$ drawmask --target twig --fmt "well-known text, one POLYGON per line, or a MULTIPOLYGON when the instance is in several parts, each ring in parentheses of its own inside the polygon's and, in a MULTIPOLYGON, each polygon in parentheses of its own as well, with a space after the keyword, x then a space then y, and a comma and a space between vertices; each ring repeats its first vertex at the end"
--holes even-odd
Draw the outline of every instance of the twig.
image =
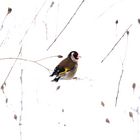
POLYGON ((47 41, 48 38, 47 33, 48 31, 47 24, 44 20, 43 24, 44 22, 45 27, 46 39, 47 41))
POLYGON ((132 23, 125 31, 119 39, 115 44, 113 47, 108 53, 102 60, 101 63, 103 63, 106 59, 108 57, 118 44, 127 32, 132 26, 132 23))
POLYGON ((71 17, 67 23, 62 29, 59 33, 55 38, 52 43, 51 43, 47 49, 47 52, 57 40, 67 27, 70 23, 74 17, 77 13, 80 8, 84 2, 86 0, 82 0, 82 1, 78 6, 76 10, 71 17))
POLYGON ((36 20, 36 19, 40 12, 43 8, 45 5, 47 1, 48 0, 45 0, 42 4, 35 16, 33 20, 33 21, 36 20))
POLYGON ((118 84, 118 86, 117 90, 118 88, 117 93, 115 104, 116 107, 117 105, 118 98, 120 91, 120 86, 123 75, 124 71, 123 66, 122 67, 121 73, 118 84))
MULTIPOLYGON (((15 59, 15 60, 11 68, 4 81, 1 87, 2 90, 4 86, 5 85, 8 78, 11 72, 17 61, 17 60, 21 60, 33 62, 33 61, 25 59, 19 58, 18 58, 20 55, 22 50, 22 46, 21 44, 20 50, 17 57, 12 59, 15 59)), ((32 21, 30 26, 29 27, 25 32, 23 36, 19 42, 20 45, 23 41, 25 37, 29 31, 29 29, 30 29, 32 24, 39 14, 41 10, 44 6, 47 1, 48 0, 45 0, 38 11, 35 15, 32 21)), ((48 70, 47 68, 39 63, 35 62, 37 64, 43 67, 48 70)), ((12 11, 8 8, 8 12, 6 16, 12 11)), ((13 58, 9 58, 11 59, 13 58)))
MULTIPOLYGON (((34 21, 35 19, 36 21, 36 19, 39 14, 41 10, 44 6, 47 1, 48 0, 45 0, 38 11, 35 15, 30 25, 27 29, 28 30, 25 30, 24 34, 20 41, 19 42, 20 46, 20 50, 18 55, 15 59, 14 57, 15 60, 10 70, 3 83, 1 86, 2 91, 4 92, 4 87, 6 83, 6 81, 8 78, 11 72, 17 61, 18 60, 22 60, 17 58, 20 56, 22 49, 22 44, 21 44, 23 41, 25 37, 29 31, 34 21)), ((36 64, 37 64, 45 68, 46 70, 47 68, 39 63, 36 62, 36 64)), ((6 16, 11 12, 9 8, 8 7, 8 11, 6 16)), ((26 61, 28 60, 23 60, 26 61)))
POLYGON ((2 22, 2 24, 0 28, 0 30, 2 30, 4 25, 4 23, 7 17, 7 14, 6 14, 2 22))
POLYGON ((8 31, 6 35, 0 44, 0 47, 2 47, 2 46, 9 38, 8 34, 10 33, 8 31))
POLYGON ((139 115, 139 108, 138 106, 137 119, 137 140, 139 140, 140 138, 140 127, 139 118, 140 120, 139 115))
POLYGON ((21 94, 20 107, 20 115, 19 122, 20 136, 20 140, 22 140, 22 120, 23 106, 23 84, 22 86, 23 80, 23 69, 21 69, 20 81, 21 85, 21 94))
POLYGON ((39 59, 34 61, 35 62, 42 61, 46 59, 55 57, 62 58, 64 56, 60 55, 56 55, 54 56, 50 56, 39 59))
POLYGON ((0 30, 2 30, 4 26, 4 23, 8 15, 12 12, 12 8, 8 7, 7 13, 6 14, 2 22, 2 24, 0 28, 0 30))
MULTIPOLYGON (((4 84, 5 85, 8 78, 9 78, 10 74, 12 71, 16 63, 19 56, 20 56, 22 49, 22 45, 21 47, 18 54, 16 59, 15 60, 8 73, 2 85, 1 86, 1 90, 3 86, 4 88, 4 84)), ((3 88, 3 90, 4 90, 4 89, 3 88)))
POLYGON ((45 0, 35 15, 32 20, 30 24, 29 25, 29 26, 25 31, 23 35, 23 36, 19 42, 20 45, 23 41, 25 37, 28 33, 32 26, 32 25, 36 19, 42 9, 45 5, 47 1, 48 0, 45 0))
POLYGON ((13 60, 12 59, 17 61, 18 60, 30 62, 38 65, 42 67, 48 71, 50 72, 50 70, 48 68, 41 64, 36 61, 23 58, 20 58, 16 57, 18 58, 14 57, 16 58, 12 57, 8 57, 10 58, 0 58, 0 60, 11 60, 9 59, 13 60))
POLYGON ((5 40, 4 38, 0 44, 0 47, 4 44, 5 40))
POLYGON ((103 11, 103 12, 99 14, 97 18, 99 18, 103 16, 107 11, 108 13, 108 10, 114 7, 118 2, 119 1, 112 3, 103 11))
POLYGON ((127 35, 127 39, 125 52, 124 57, 122 61, 122 68, 119 80, 118 84, 118 88, 116 97, 115 106, 117 106, 118 97, 120 92, 120 86, 122 79, 124 71, 123 65, 124 67, 124 62, 125 62, 127 54, 128 42, 129 31, 128 30, 126 31, 127 35))

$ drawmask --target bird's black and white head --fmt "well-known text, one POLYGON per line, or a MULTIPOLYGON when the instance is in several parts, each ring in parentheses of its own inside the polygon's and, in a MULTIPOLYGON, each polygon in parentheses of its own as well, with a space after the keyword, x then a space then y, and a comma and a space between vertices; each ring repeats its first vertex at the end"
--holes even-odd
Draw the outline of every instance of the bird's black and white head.
POLYGON ((78 62, 79 56, 78 52, 74 51, 71 51, 68 56, 73 62, 78 62))

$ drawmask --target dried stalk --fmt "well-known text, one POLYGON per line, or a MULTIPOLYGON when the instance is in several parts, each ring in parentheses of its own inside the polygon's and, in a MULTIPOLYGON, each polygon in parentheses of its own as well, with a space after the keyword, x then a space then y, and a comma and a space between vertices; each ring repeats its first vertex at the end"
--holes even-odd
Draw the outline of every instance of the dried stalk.
POLYGON ((106 59, 112 52, 116 47, 121 40, 128 31, 132 26, 132 23, 125 31, 119 39, 115 44, 113 47, 102 60, 101 63, 103 63, 106 59))
POLYGON ((60 32, 55 38, 52 43, 51 43, 47 49, 47 51, 50 49, 57 40, 67 27, 70 23, 74 17, 77 13, 80 8, 84 2, 86 0, 82 0, 82 1, 79 5, 76 10, 71 17, 67 23, 60 32))

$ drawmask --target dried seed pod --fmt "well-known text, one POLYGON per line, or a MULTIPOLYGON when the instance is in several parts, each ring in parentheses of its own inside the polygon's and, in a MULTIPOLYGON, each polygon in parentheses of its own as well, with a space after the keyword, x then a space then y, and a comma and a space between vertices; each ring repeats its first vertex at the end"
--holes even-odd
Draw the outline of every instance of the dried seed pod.
POLYGON ((127 30, 126 34, 127 32, 127 35, 129 35, 129 31, 127 30))
POLYGON ((116 19, 115 24, 118 24, 118 20, 117 21, 116 19))
POLYGON ((60 89, 60 85, 58 86, 57 86, 56 90, 59 90, 60 89))
POLYGON ((4 90, 6 86, 6 85, 5 81, 1 86, 1 90, 3 91, 4 94, 4 90))
POLYGON ((53 0, 50 6, 50 8, 52 8, 54 4, 54 2, 53 0))
POLYGON ((132 87, 134 91, 136 87, 136 83, 133 83, 132 86, 132 87))
POLYGON ((62 109, 62 112, 64 112, 64 109, 62 109))
POLYGON ((17 120, 17 116, 18 115, 14 114, 14 119, 17 120))
POLYGON ((103 101, 101 101, 101 104, 104 108, 105 105, 103 101))
POLYGON ((63 56, 61 55, 56 56, 59 58, 63 58, 63 56))
POLYGON ((19 123, 19 126, 23 125, 21 124, 23 123, 19 123))
POLYGON ((138 19, 138 23, 140 24, 140 19, 138 19))
POLYGON ((129 117, 133 118, 133 113, 131 112, 129 112, 129 117))
POLYGON ((133 119, 131 120, 134 121, 133 114, 132 112, 129 112, 129 117, 133 119))
POLYGON ((8 7, 7 15, 11 13, 12 12, 12 8, 8 7))
POLYGON ((8 102, 8 98, 7 97, 5 101, 7 105, 8 102))
POLYGON ((107 122, 105 123, 110 123, 110 121, 107 117, 105 121, 107 122))
POLYGON ((4 88, 4 85, 2 84, 1 89, 3 92, 4 88))

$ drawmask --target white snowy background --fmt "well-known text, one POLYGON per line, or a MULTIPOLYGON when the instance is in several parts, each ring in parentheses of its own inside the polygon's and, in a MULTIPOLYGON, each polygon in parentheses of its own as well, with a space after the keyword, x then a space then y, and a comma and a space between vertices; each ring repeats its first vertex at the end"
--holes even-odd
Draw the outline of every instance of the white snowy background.
POLYGON ((48 0, 1 0, 0 3, 0 93, 0 139, 5 140, 48 140, 101 140, 105 139, 110 140, 140 140, 140 68, 139 64, 140 58, 140 15, 139 0, 48 0), (79 67, 76 75, 77 79, 67 81, 63 80, 56 83, 51 82, 50 74, 56 65, 72 50, 78 51, 81 57, 79 61, 79 67), (8 14, 8 8, 13 10, 8 14), (58 58, 61 54, 63 58, 58 58))

